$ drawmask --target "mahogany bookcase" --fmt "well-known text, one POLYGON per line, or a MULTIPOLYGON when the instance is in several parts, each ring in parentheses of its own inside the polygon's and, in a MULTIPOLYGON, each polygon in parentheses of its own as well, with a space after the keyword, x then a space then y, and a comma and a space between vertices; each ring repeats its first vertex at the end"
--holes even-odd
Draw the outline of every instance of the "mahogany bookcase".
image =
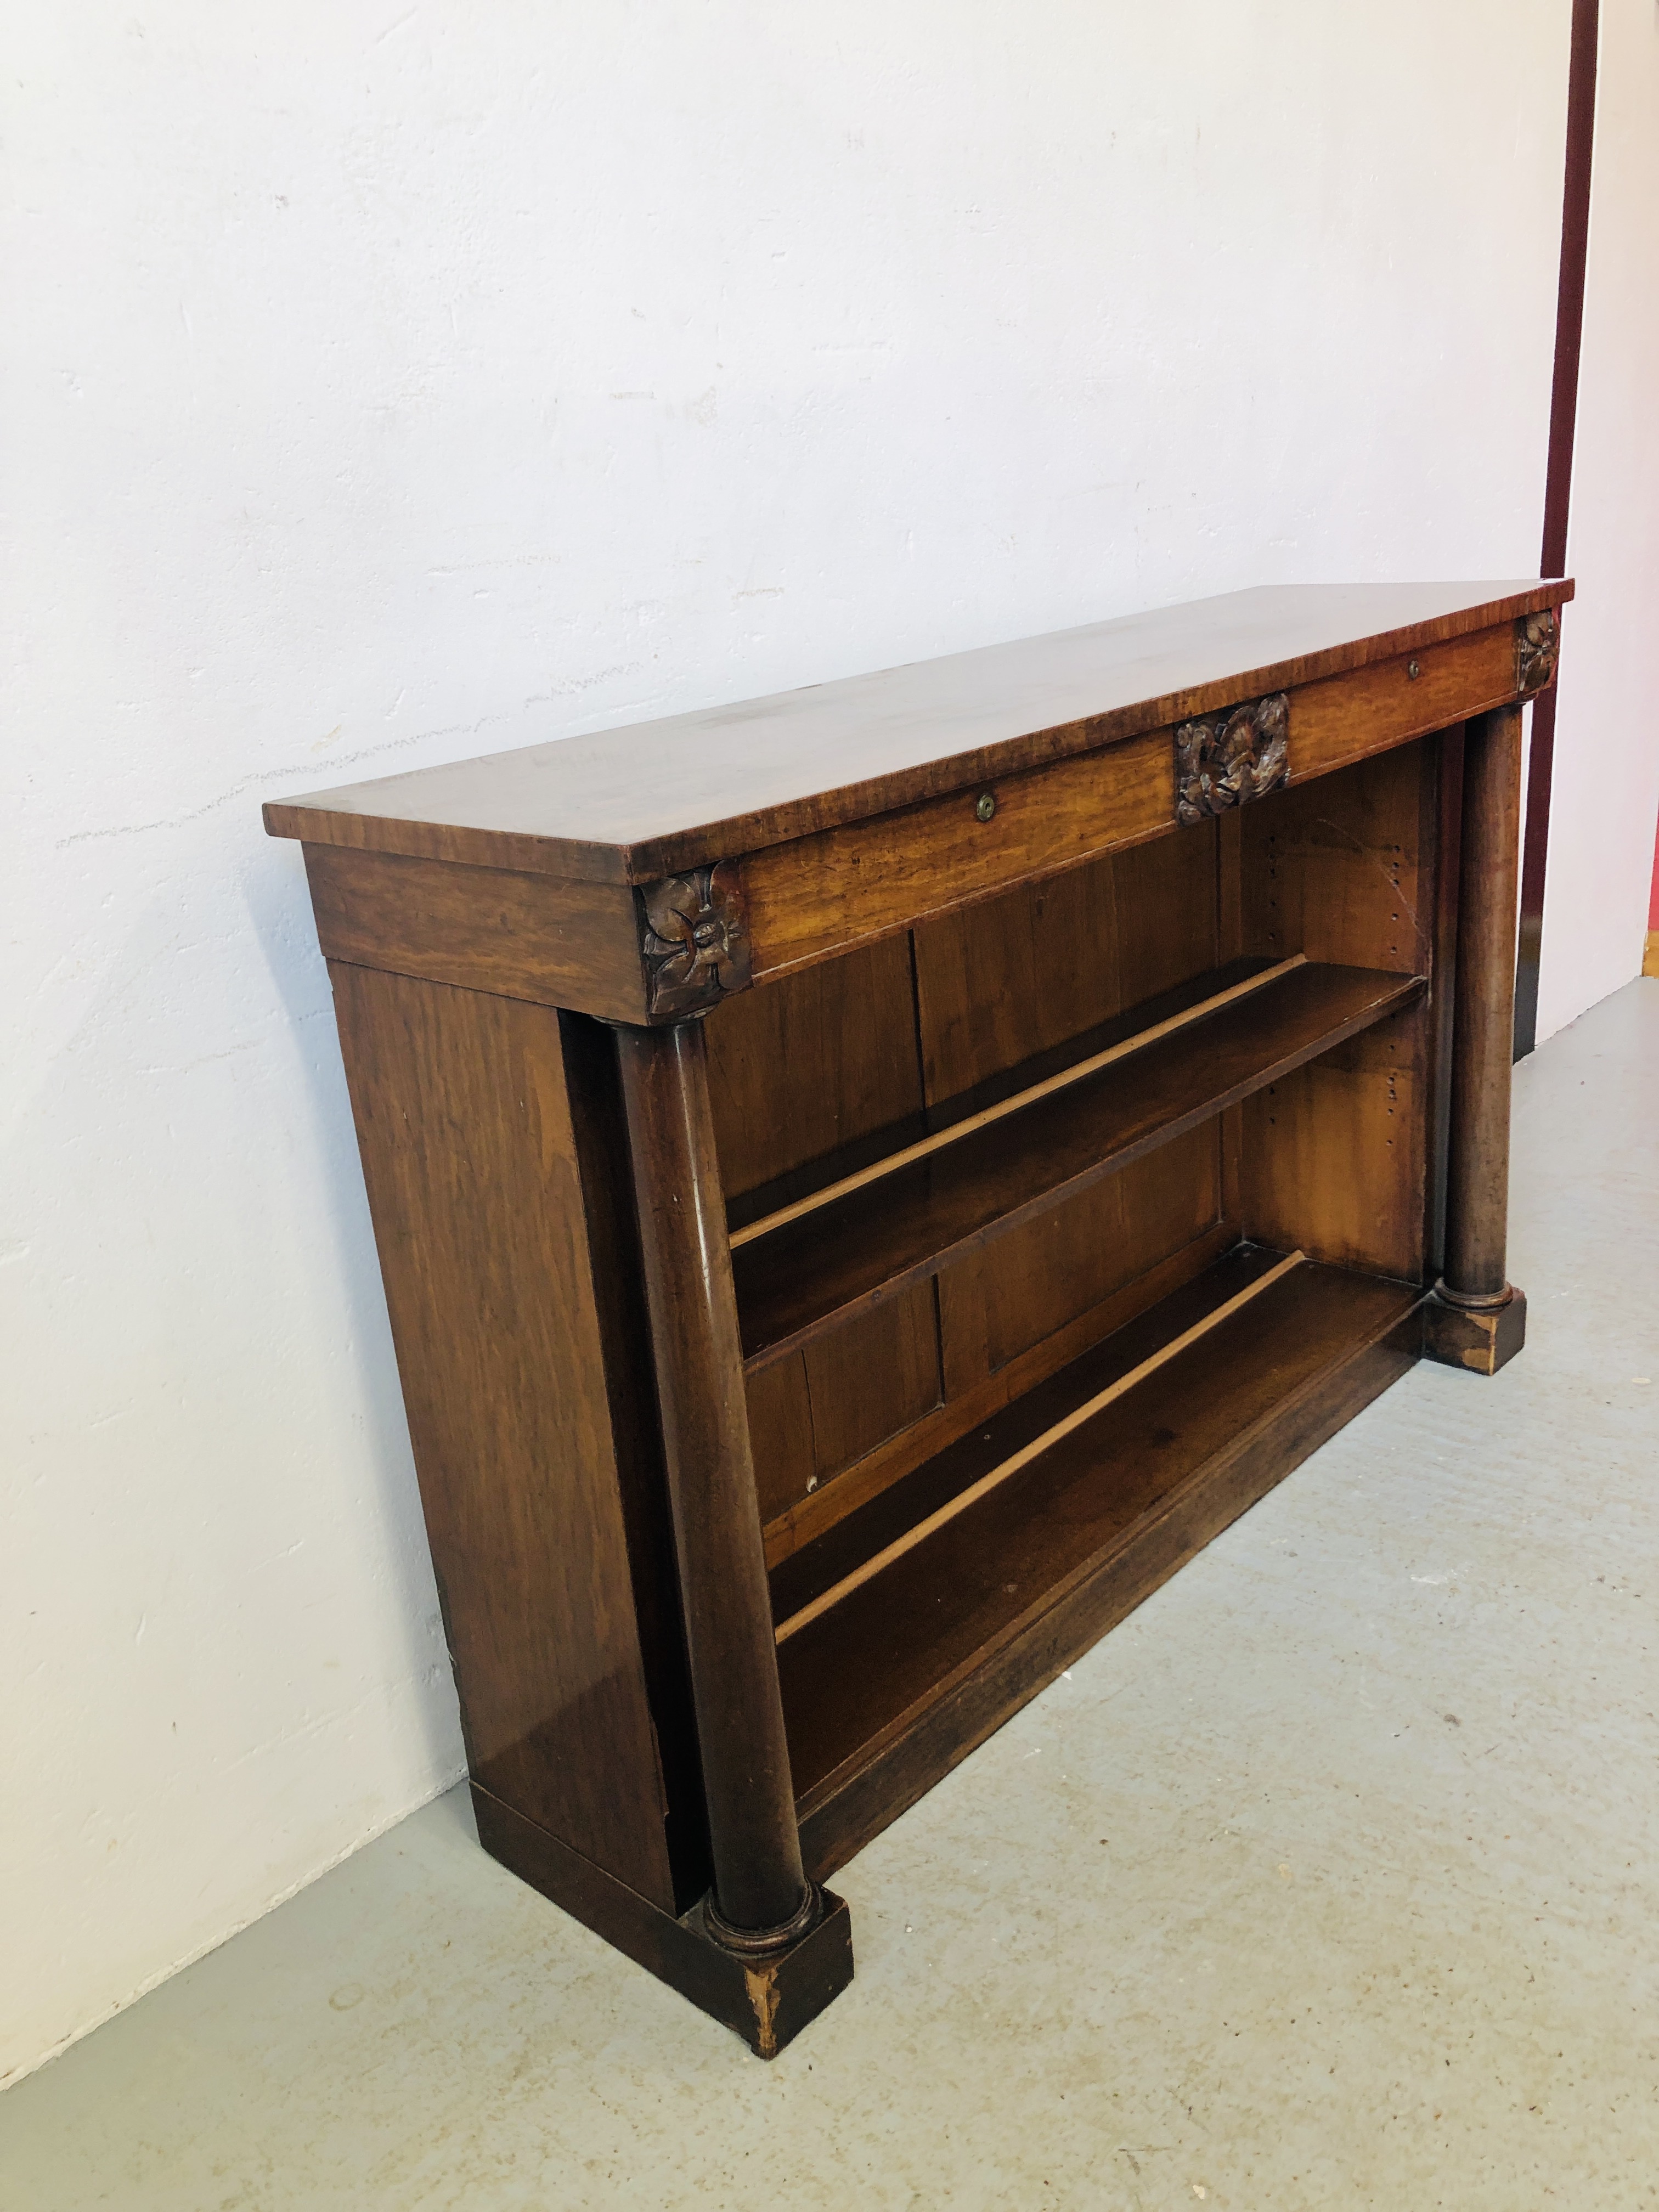
POLYGON ((338 1024, 484 1845, 509 1868, 770 2056, 851 1979, 848 1911, 823 1885, 836 1869, 1422 1353, 1491 1375, 1522 1346, 1525 1306, 1504 1266, 1522 703, 1553 681, 1565 581, 1272 588, 269 805, 270 831, 301 840, 338 1024))

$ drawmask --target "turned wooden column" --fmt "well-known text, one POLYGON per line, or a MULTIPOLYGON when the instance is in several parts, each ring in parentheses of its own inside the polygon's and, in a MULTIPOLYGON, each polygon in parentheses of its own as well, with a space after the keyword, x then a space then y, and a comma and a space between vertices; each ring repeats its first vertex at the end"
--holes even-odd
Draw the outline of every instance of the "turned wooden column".
POLYGON ((656 1029, 617 1024, 672 1516, 714 1872, 714 1893, 705 1910, 712 1935, 736 1950, 764 1950, 797 1939, 817 1916, 819 1896, 805 1879, 777 1672, 774 1631, 751 1457, 736 1305, 707 1083, 705 1043, 699 1018, 656 1029))
POLYGON ((1522 715, 1518 707, 1505 707, 1469 720, 1465 738, 1445 1248, 1443 1277, 1435 1290, 1441 1312, 1429 1316, 1427 1348, 1431 1355, 1491 1373, 1521 1346, 1525 1303, 1506 1279, 1506 1252, 1516 932, 1520 835, 1522 715))

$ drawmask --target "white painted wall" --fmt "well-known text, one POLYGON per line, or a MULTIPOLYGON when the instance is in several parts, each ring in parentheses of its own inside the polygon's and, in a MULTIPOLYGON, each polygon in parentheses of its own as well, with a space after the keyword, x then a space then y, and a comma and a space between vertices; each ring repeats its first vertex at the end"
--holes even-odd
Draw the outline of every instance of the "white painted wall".
MULTIPOLYGON (((4 1097, 3 1820, 0 1820, 0 2075, 33 2063, 449 1781, 461 1754, 331 1017, 295 848, 261 837, 258 803, 276 794, 797 684, 1267 580, 1528 574, 1540 535, 1564 110, 1568 0, 1167 1, 1154 9, 973 0, 513 4, 85 0, 13 23, 3 76, 11 173, 3 415, 10 432, 4 1097)), ((1608 222, 1597 230, 1597 344, 1620 356, 1608 222)))
POLYGON ((1651 675, 1659 611, 1659 9, 1653 0, 1602 0, 1583 345, 1567 553, 1579 596, 1565 617, 1537 1021, 1540 1041, 1641 971, 1654 861, 1654 825, 1659 812, 1659 743, 1651 675))

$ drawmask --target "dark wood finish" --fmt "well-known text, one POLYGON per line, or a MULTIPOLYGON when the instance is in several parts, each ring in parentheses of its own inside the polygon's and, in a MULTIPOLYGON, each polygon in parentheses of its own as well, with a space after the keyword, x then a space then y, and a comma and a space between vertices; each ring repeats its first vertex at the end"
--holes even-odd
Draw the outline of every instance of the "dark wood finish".
POLYGON ((1565 582, 1259 592, 273 807, 271 827, 302 838, 341 1032, 486 1847, 769 2055, 851 1977, 847 1912, 814 1885, 1420 1352, 1491 1374, 1520 1346, 1525 1303, 1503 1282, 1508 933, 1513 918, 1517 702, 1550 682, 1565 582))
POLYGON ((804 1884, 787 1740, 770 1651, 770 1620, 729 1260, 700 1024, 694 1019, 659 1030, 619 1029, 617 1038, 635 1176, 645 1279, 714 1875, 714 1895, 725 1922, 743 1931, 771 1931, 791 1924, 803 1908, 804 1884))
POLYGON ((495 1857, 547 1898, 603 1936, 613 1946, 739 2036, 757 2057, 772 2059, 854 1979, 849 1912, 843 1899, 823 1891, 821 1916, 807 1933, 781 1953, 755 1960, 742 1959, 708 1936, 699 1905, 677 1918, 609 1875, 475 1783, 471 1794, 481 1842, 495 1857))
POLYGON ((1420 1328, 1412 1292, 1307 1266, 1224 1327, 1227 1342, 1207 1340, 1114 1406, 1103 1436, 1078 1431, 1048 1464, 999 1491, 781 1647, 780 1667, 800 1778, 803 1846, 818 1878, 834 1869, 1337 1428, 1413 1363, 1420 1328))
MULTIPOLYGON (((1202 1273, 1109 1334, 1042 1382, 988 1416, 819 1536, 772 1568, 769 1581, 774 1621, 781 1625, 818 1598, 860 1565, 1039 1437, 1070 1410, 1141 1365, 1152 1352, 1215 1312, 1243 1290, 1259 1283, 1283 1256, 1261 1247, 1237 1244, 1202 1273)), ((1036 1480, 1033 1475, 1021 1495, 1030 1497, 1036 1480)))
POLYGON ((1429 1070, 1425 1091, 1428 1122, 1425 1134, 1428 1158, 1425 1180, 1424 1279, 1437 1278, 1444 1263, 1446 1188, 1449 1141, 1453 1030, 1462 835, 1463 729, 1459 725, 1435 738, 1432 787, 1425 787, 1425 801, 1434 808, 1434 874, 1432 890, 1431 992, 1425 1034, 1429 1070))
MULTIPOLYGON (((769 1522, 765 1531, 769 1566, 781 1561, 989 1416, 1033 1388, 1085 1350, 1197 1276, 1237 1240, 1237 1228, 1223 1221, 1141 1273, 1042 1340, 973 1381, 954 1376, 951 1394, 932 1414, 925 1415, 839 1476, 769 1522)), ((785 1369, 764 1368, 751 1378, 751 1388, 785 1369)), ((883 1318, 887 1308, 879 1307, 873 1318, 883 1318)))
POLYGON ((595 1279, 559 1014, 547 1009, 349 966, 332 968, 336 1011, 472 1776, 496 1796, 664 1910, 677 1906, 664 1824, 668 1809, 653 1742, 595 1279))
MULTIPOLYGON (((1425 1279, 1425 1234, 1428 1205, 1428 1124, 1433 1018, 1427 995, 1375 1027, 1262 1089, 1243 1107, 1241 1219, 1248 1234, 1273 1246, 1299 1245, 1315 1257, 1420 1283, 1425 1279)), ((1426 976, 1433 975, 1437 811, 1434 749, 1420 740, 1291 789, 1273 806, 1255 809, 1243 818, 1244 939, 1251 952, 1271 957, 1297 947, 1316 961, 1349 962, 1358 954, 1426 976)))
POLYGON ((1437 1292, 1426 1300, 1424 1308, 1424 1349, 1425 1355, 1441 1364, 1462 1367, 1487 1377, 1494 1375, 1524 1347, 1526 1328, 1526 1299, 1522 1291, 1511 1287, 1508 1296, 1496 1306, 1466 1310, 1450 1303, 1437 1292))
POLYGON ((1470 724, 1465 735, 1458 970, 1455 995, 1445 1283, 1459 1301, 1496 1300, 1504 1294, 1513 984, 1510 953, 1515 927, 1520 805, 1521 715, 1510 708, 1470 724))
MULTIPOLYGON (((747 702, 266 805, 270 834, 441 860, 640 885, 1075 757, 1251 698, 1338 676, 1501 625, 1572 596, 1567 581, 1268 586, 747 702)), ((1474 711, 1474 701, 1443 714, 1447 722, 1474 711)))
POLYGON ((1214 830, 1157 841, 1104 857, 1041 884, 923 922, 915 932, 915 969, 924 1100, 929 1127, 943 1127, 1192 1004, 1207 990, 1253 970, 1220 969, 1216 938, 1214 830))
POLYGON ((641 896, 644 911, 643 951, 648 1016, 656 1020, 709 1011, 728 996, 746 990, 751 979, 747 914, 740 873, 731 863, 694 869, 648 887, 641 896))
POLYGON ((994 1374, 1149 1274, 1160 1262, 1192 1248, 1222 1217, 1218 1132, 1212 1124, 1190 1130, 1153 1154, 1042 1211, 981 1250, 971 1251, 940 1273, 939 1287, 946 1384, 952 1401, 967 1396, 982 1376, 994 1374))
POLYGON ((1179 724, 1174 732, 1177 792, 1177 821, 1189 827, 1267 794, 1286 780, 1289 764, 1288 739, 1290 705, 1287 695, 1278 693, 1221 713, 1179 724))
POLYGON ((1516 924, 1521 794, 1521 713, 1512 707, 1480 718, 1465 730, 1458 955, 1455 986, 1444 1271, 1437 1293, 1443 1303, 1468 1310, 1494 1310, 1515 1297, 1505 1273, 1508 1198, 1509 1119, 1514 1008, 1511 954, 1516 924))
POLYGON ((748 1404, 757 1491, 763 1520, 770 1522, 933 1411, 942 1401, 939 1333, 935 1285, 924 1279, 874 1310, 861 1312, 805 1348, 748 1376, 748 1404))
POLYGON ((1559 656, 1559 630, 1554 611, 1546 608, 1516 623, 1516 689, 1523 697, 1531 698, 1553 681, 1559 656))
POLYGON ((757 988, 730 1002, 708 1028, 708 1079, 719 1155, 732 1227, 739 1226, 923 1133, 923 1096, 917 1049, 909 939, 901 935, 757 988), (786 1071, 787 1100, 780 1100, 780 1071, 786 1071))
POLYGON ((626 889, 323 845, 307 845, 304 854, 321 949, 326 957, 433 981, 618 1019, 647 1020, 648 1006, 635 895, 626 889))
POLYGON ((905 1169, 744 1247, 733 1258, 745 1358, 757 1363, 805 1340, 860 1305, 871 1304, 1067 1194, 1074 1195, 1415 999, 1423 987, 1413 975, 1305 965, 1214 1018, 1166 1037, 1097 1077, 1039 1102, 1016 1119, 971 1134, 916 1167, 905 1169))

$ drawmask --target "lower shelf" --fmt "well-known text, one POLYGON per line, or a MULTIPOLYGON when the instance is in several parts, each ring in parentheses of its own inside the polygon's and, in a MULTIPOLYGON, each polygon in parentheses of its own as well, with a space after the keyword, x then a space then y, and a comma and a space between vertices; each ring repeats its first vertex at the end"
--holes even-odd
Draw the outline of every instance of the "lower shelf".
POLYGON ((805 1852, 820 1880, 893 1819, 1202 1546, 1414 1362, 1420 1350, 1420 1291, 1410 1286, 1241 1245, 1200 1277, 779 1565, 772 1578, 780 1670, 805 1852))

